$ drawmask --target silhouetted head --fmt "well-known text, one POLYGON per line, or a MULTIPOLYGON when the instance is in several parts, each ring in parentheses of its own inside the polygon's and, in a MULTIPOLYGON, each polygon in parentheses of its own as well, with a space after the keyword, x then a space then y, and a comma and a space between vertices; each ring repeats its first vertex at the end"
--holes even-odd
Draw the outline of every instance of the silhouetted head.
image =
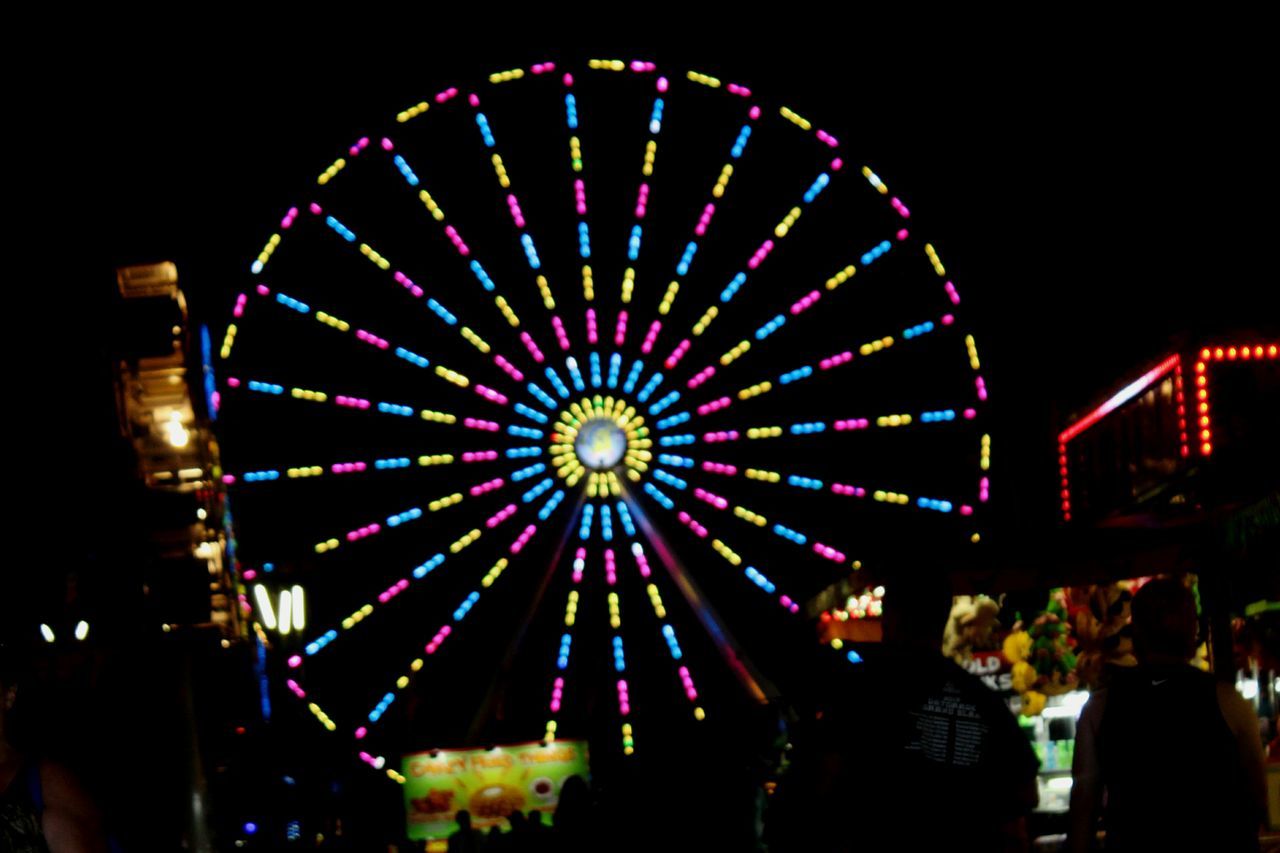
POLYGON ((471 816, 468 810, 459 810, 456 815, 456 821, 460 830, 465 832, 471 830, 471 816))
POLYGON ((952 607, 951 587, 944 576, 926 571, 915 575, 905 575, 886 582, 883 616, 881 620, 884 642, 925 648, 941 652, 943 632, 952 607))
POLYGON ((1149 582, 1138 591, 1131 606, 1133 638, 1136 656, 1142 663, 1185 662, 1195 655, 1197 644, 1198 622, 1194 597, 1190 589, 1180 580, 1172 578, 1159 578, 1149 582))

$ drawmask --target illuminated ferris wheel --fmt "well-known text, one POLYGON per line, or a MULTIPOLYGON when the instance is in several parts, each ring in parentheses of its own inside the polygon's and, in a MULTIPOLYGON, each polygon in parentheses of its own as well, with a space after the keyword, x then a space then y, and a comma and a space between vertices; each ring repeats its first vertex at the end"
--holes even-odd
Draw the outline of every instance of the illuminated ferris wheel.
POLYGON ((456 685, 463 670, 506 673, 501 701, 539 718, 527 740, 550 739, 606 718, 624 755, 641 748, 645 715, 678 715, 699 726, 714 724, 719 671, 759 698, 761 687, 734 637, 734 616, 754 634, 806 630, 804 602, 818 590, 894 553, 906 535, 949 544, 977 542, 989 489, 990 442, 979 351, 960 314, 961 296, 936 249, 913 229, 910 207, 809 115, 808 105, 772 106, 746 86, 693 71, 666 74, 648 61, 594 60, 573 69, 550 62, 493 74, 479 85, 448 87, 403 110, 379 133, 359 138, 326 167, 259 252, 222 344, 218 401, 244 581, 271 589, 307 585, 309 630, 286 641, 285 687, 370 765, 403 782, 388 760, 410 719, 443 721, 456 705, 473 718, 500 700, 456 685))

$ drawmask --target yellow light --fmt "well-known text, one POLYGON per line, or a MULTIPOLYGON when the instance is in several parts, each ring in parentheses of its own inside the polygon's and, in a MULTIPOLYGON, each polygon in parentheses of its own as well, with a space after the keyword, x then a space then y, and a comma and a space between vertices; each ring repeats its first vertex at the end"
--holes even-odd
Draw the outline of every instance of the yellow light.
POLYGON ((454 460, 454 456, 446 454, 440 454, 436 455, 420 456, 417 463, 421 466, 429 466, 451 464, 454 460))
POLYGON ((305 612, 304 593, 303 588, 299 585, 292 586, 292 598, 293 616, 292 621, 294 630, 301 633, 305 628, 306 623, 305 612))
POLYGON ((56 641, 56 637, 51 627, 41 622, 40 629, 43 639, 48 643, 53 643, 56 641))
POLYGON ((547 310, 554 310, 556 306, 548 281, 544 275, 537 275, 536 282, 543 301, 544 305, 547 310))
MULTIPOLYGON (((502 296, 495 296, 495 303, 504 316, 512 327, 519 327, 520 321, 514 311, 502 296)), ((545 284, 545 278, 539 277, 545 284)))
POLYGON ((833 290, 846 281, 855 274, 856 270, 853 265, 849 265, 826 281, 825 285, 827 290, 833 290))
POLYGON ((490 345, 486 342, 470 328, 463 326, 460 331, 463 337, 481 352, 485 354, 489 353, 491 349, 490 345))
POLYGON ((720 198, 723 196, 734 170, 732 164, 726 164, 723 168, 712 191, 713 197, 720 198))
POLYGON ((437 375, 460 387, 465 388, 470 385, 470 380, 463 375, 441 365, 437 365, 435 371, 437 375))
POLYGON ((186 430, 181 421, 181 415, 177 412, 173 412, 164 427, 166 441, 173 447, 177 449, 185 448, 189 444, 190 434, 188 430, 186 430))
POLYGON ((629 266, 624 273, 621 292, 622 303, 630 303, 635 282, 635 270, 629 266))
POLYGON ((284 635, 289 633, 292 627, 292 594, 290 590, 281 590, 279 602, 279 634, 284 635))
POLYGON ((721 86, 721 81, 714 77, 691 70, 687 74, 687 78, 691 81, 713 88, 717 88, 721 86))
POLYGON ((271 603, 268 592, 262 584, 255 584, 254 589, 254 594, 258 607, 260 620, 266 629, 270 630, 274 630, 277 625, 276 618, 271 603))
POLYGON ((697 721, 703 721, 706 716, 705 712, 703 708, 697 705, 694 710, 694 716, 697 721))
POLYGON ((806 131, 811 130, 811 123, 785 106, 780 108, 780 114, 785 118, 792 122, 806 131))
POLYGON ((657 141, 652 139, 647 142, 642 173, 645 177, 650 177, 653 173, 656 156, 657 141))
POLYGON ((582 266, 582 274, 584 297, 585 301, 592 301, 594 298, 594 284, 592 274, 592 268, 588 265, 582 266))
POLYGON ((506 171, 501 156, 495 152, 492 156, 491 160, 501 187, 510 189, 511 183, 506 171))
POLYGON ((415 659, 410 666, 411 671, 416 673, 416 672, 420 671, 424 664, 424 659, 415 659))
POLYGON ((425 189, 419 191, 419 197, 436 221, 442 221, 446 218, 443 211, 427 191, 425 189))
POLYGON ((669 285, 661 301, 658 309, 660 314, 665 315, 669 313, 670 309, 679 290, 679 282, 674 280, 669 285))
POLYGON ((399 689, 403 689, 408 686, 410 680, 408 676, 402 676, 396 680, 396 684, 399 689))
POLYGON ((925 250, 935 271, 938 276, 944 276, 946 272, 933 246, 927 243, 925 246, 925 250))
POLYGON ((520 68, 494 73, 489 76, 489 81, 494 84, 521 79, 524 75, 524 70, 520 68))
POLYGON ((971 537, 971 542, 976 544, 980 542, 980 534, 974 533, 971 537))

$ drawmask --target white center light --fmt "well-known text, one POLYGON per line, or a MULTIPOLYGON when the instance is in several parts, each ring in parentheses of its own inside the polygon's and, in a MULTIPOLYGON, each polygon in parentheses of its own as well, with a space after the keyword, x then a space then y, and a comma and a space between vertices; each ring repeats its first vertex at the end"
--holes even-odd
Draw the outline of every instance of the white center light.
POLYGON ((618 465, 627 449, 627 437, 621 428, 612 420, 605 418, 597 418, 586 422, 578 432, 574 445, 575 452, 584 466, 596 470, 608 470, 618 465))

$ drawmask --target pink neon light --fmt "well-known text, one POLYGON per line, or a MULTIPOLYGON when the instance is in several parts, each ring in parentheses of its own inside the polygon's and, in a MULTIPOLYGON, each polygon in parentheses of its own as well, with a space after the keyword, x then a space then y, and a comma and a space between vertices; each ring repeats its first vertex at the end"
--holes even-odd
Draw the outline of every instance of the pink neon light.
POLYGON ((726 509, 728 505, 728 501, 724 498, 700 488, 695 488, 694 493, 694 497, 710 504, 716 508, 722 510, 726 509))
MULTIPOLYGON (((528 332, 521 332, 521 340, 535 361, 540 364, 545 361, 545 357, 528 332)), ((553 318, 553 324, 554 322, 556 318, 553 318)))
POLYGON ((821 370, 826 370, 846 363, 852 360, 854 356, 852 352, 847 351, 822 359, 819 365, 821 370))
POLYGON ((650 354, 661 328, 661 321, 654 320, 642 344, 642 354, 650 354))
POLYGON ((236 483, 236 476, 229 474, 224 474, 222 478, 222 482, 226 485, 230 485, 236 483))
POLYGON ((960 297, 955 287, 952 282, 948 281, 943 285, 946 292, 952 303, 957 305, 960 304, 960 297))
POLYGON ((740 436, 737 430, 730 431, 710 432, 703 435, 703 440, 708 443, 715 443, 738 440, 740 436))
POLYGON ((843 160, 838 157, 832 160, 830 166, 833 171, 840 171, 843 167, 843 160))
POLYGON ((573 581, 575 584, 580 582, 582 578, 585 565, 586 549, 581 547, 577 549, 573 566, 573 581))
POLYGON ((980 479, 979 501, 983 503, 987 502, 989 498, 989 478, 985 477, 980 479))
POLYGON ((909 231, 906 229, 901 229, 896 233, 896 237, 898 241, 903 241, 907 239, 909 235, 909 231))
POLYGON ((381 139, 381 144, 382 148, 386 151, 391 151, 394 147, 392 141, 388 138, 385 137, 381 139))
POLYGON ((752 121, 758 119, 761 114, 761 110, 759 106, 752 106, 749 111, 749 117, 752 121))
POLYGON ((626 310, 621 310, 618 315, 614 341, 615 339, 615 345, 620 346, 624 345, 627 326, 628 314, 626 310))
POLYGON ((233 317, 238 318, 242 316, 247 300, 246 294, 242 293, 238 295, 233 311, 233 317))
POLYGON ((987 401, 987 392, 983 378, 980 375, 975 378, 975 383, 978 399, 981 401, 987 401))
POLYGON ((446 225, 445 230, 446 234, 449 238, 455 247, 462 256, 469 256, 470 252, 469 248, 455 228, 451 225, 446 225))
POLYGON ((253 569, 246 569, 243 574, 244 579, 249 581, 254 580, 257 576, 257 571, 253 569))
POLYGON ((971 516, 974 511, 973 507, 969 505, 961 505, 959 509, 961 516, 971 516))
POLYGON ((847 484, 833 483, 831 487, 832 491, 838 494, 855 497, 865 497, 867 491, 863 488, 847 484))
POLYGON ((580 178, 574 181, 576 208, 578 215, 586 215, 587 212, 585 190, 585 184, 580 178))
POLYGON ((898 213, 904 218, 910 218, 910 211, 901 200, 894 196, 891 200, 891 204, 898 213))
POLYGON ((455 87, 451 87, 439 93, 434 98, 437 103, 443 103, 458 95, 458 91, 455 87))
POLYGON ((359 472, 365 472, 367 465, 363 462, 351 462, 347 463, 336 463, 331 466, 331 473, 338 474, 354 473, 359 472))
POLYGON ((637 201, 635 209, 635 215, 637 219, 642 219, 645 215, 650 186, 646 183, 642 183, 639 188, 637 201))
POLYGON ((448 624, 442 626, 425 648, 426 654, 434 654, 436 651, 453 630, 448 624))
MULTIPOLYGON (((1139 394, 1180 363, 1179 355, 1175 353, 1127 385, 1100 406, 1073 424, 1060 434, 1058 439, 1060 444, 1065 444, 1100 420, 1109 413, 1139 394)), ((980 393, 980 399, 985 399, 985 393, 980 393)))
POLYGON ((500 425, 495 422, 467 417, 464 420, 463 425, 468 428, 495 432, 500 429, 500 425))
POLYGON ((542 63, 536 64, 531 67, 531 72, 535 75, 539 75, 543 73, 549 73, 554 71, 555 69, 554 63, 547 62, 549 63, 542 63))
POLYGON ((241 385, 241 379, 234 377, 228 377, 227 381, 227 385, 232 388, 239 388, 241 385))
POLYGON ((630 63, 630 70, 636 73, 646 73, 656 71, 656 65, 652 62, 635 60, 630 63))
POLYGON ((358 339, 384 350, 389 349, 389 342, 386 340, 374 334, 358 328, 355 334, 358 339))
POLYGON ((291 207, 281 221, 281 229, 289 229, 292 225, 299 213, 298 207, 291 207))
POLYGON ((517 382, 523 381, 524 377, 523 373, 519 370, 501 355, 495 354, 494 359, 495 364, 517 382))
POLYGON ((335 404, 341 406, 363 410, 369 409, 371 405, 369 400, 361 398, 349 397, 342 395, 335 396, 335 404))
POLYGON ((772 239, 767 239, 753 255, 748 264, 749 269, 755 270, 760 264, 774 248, 774 243, 772 239))
POLYGON ((833 426, 836 431, 857 430, 869 428, 869 420, 864 418, 855 418, 835 421, 833 426))
POLYGON ((838 140, 828 133, 820 129, 816 131, 816 133, 818 139, 833 148, 838 147, 838 140))
POLYGON ((976 416, 976 409, 970 408, 964 410, 964 417, 967 419, 974 419, 976 416))
POLYGON ((812 547, 814 552, 825 558, 842 564, 847 558, 845 554, 834 548, 815 541, 812 547))
POLYGON ((616 585, 617 580, 615 555, 612 549, 606 549, 604 555, 606 579, 608 585, 612 586, 616 585))
POLYGON ((706 538, 709 534, 708 530, 695 519, 686 512, 682 511, 678 513, 678 519, 687 526, 697 535, 701 538, 706 538))
POLYGON ((745 87, 735 83, 728 83, 726 88, 730 93, 744 97, 751 97, 751 90, 745 87))
POLYGON ((569 350, 571 346, 561 319, 557 315, 553 315, 551 320, 558 343, 564 351, 569 350))
POLYGON ((570 87, 573 85, 574 81, 572 74, 566 72, 562 77, 562 81, 565 86, 570 87))
POLYGON ((376 523, 373 523, 345 533, 345 537, 348 542, 353 542, 381 532, 381 526, 376 523))
POLYGON ((257 293, 260 295, 265 296, 270 293, 270 289, 266 286, 262 284, 258 284, 256 288, 257 293))
POLYGON ((527 526, 512 544, 509 551, 513 554, 518 554, 536 531, 536 526, 531 524, 527 526))
POLYGON ((716 400, 699 406, 697 410, 699 415, 706 415, 727 408, 732 402, 730 398, 726 396, 716 400))
POLYGON ((366 727, 362 726, 355 730, 354 735, 356 739, 364 739, 367 735, 368 731, 366 727))
POLYGON ((564 679, 561 677, 557 677, 554 683, 550 705, 550 709, 552 713, 556 713, 560 710, 564 684, 564 679))
POLYGON ((702 462, 702 469, 707 472, 729 476, 734 476, 737 472, 737 468, 732 465, 708 461, 702 462))
POLYGON ((630 709, 627 685, 624 679, 617 682, 617 688, 620 714, 623 716, 629 715, 630 709))
POLYGON ((504 482, 503 478, 496 478, 494 479, 471 487, 470 492, 471 496, 475 497, 494 490, 503 486, 504 482))
POLYGON ((637 565, 642 577, 646 578, 650 577, 651 571, 647 562, 647 558, 642 550, 637 550, 633 552, 637 565))
POLYGON ((486 520, 486 527, 493 529, 510 517, 516 512, 517 507, 513 504, 504 508, 490 518, 486 520))
POLYGON ((814 290, 793 304, 790 309, 791 315, 797 315, 811 306, 821 298, 821 294, 819 290, 814 290))
POLYGON ((508 397, 495 390, 481 384, 474 385, 475 392, 491 402, 501 405, 507 405, 509 401, 508 397))
POLYGON ((309 211, 314 215, 320 215, 322 212, 322 208, 318 203, 312 202, 309 206, 309 211))
POLYGON ((656 84, 658 91, 664 93, 668 91, 669 83, 666 77, 659 77, 656 84))
POLYGON ((589 344, 596 344, 598 340, 598 334, 595 308, 586 308, 586 333, 589 344))
POLYGON ((498 452, 495 450, 464 452, 461 459, 465 463, 489 461, 495 461, 498 457, 498 452))
POLYGON ((687 387, 691 389, 695 388, 704 383, 716 373, 714 366, 708 366, 693 376, 687 383, 687 387))
POLYGON ((524 230, 526 223, 517 199, 514 194, 509 194, 507 198, 507 202, 516 227, 524 230))
POLYGON ((288 666, 291 668, 296 668, 300 667, 303 661, 301 656, 295 654, 288 659, 288 666))
POLYGON ((705 235, 710 222, 715 212, 715 204, 709 203, 705 206, 698 223, 695 228, 695 234, 700 237, 705 235))
POLYGON ((413 297, 420 298, 424 295, 424 291, 405 275, 397 270, 393 275, 396 281, 412 293, 413 297))
POLYGON ((674 368, 687 352, 691 346, 691 339, 683 339, 667 358, 663 365, 668 369, 674 368))
POLYGON ((481 104, 477 94, 473 93, 469 93, 468 100, 471 107, 477 107, 481 104))
POLYGON ((685 689, 687 698, 691 701, 697 700, 697 694, 692 677, 687 667, 681 666, 678 671, 682 684, 685 689))

